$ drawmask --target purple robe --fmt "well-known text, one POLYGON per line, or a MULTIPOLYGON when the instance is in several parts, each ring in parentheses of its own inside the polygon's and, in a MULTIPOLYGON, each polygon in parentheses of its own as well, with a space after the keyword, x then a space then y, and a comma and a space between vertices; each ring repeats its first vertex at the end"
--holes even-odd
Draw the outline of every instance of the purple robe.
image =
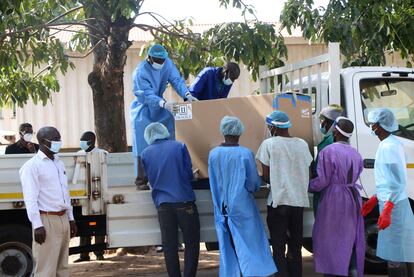
POLYGON ((328 146, 320 152, 317 169, 318 177, 310 181, 310 192, 321 191, 322 193, 313 228, 313 249, 316 272, 320 273, 344 276, 348 276, 348 271, 354 246, 355 248, 356 261, 358 276, 362 277, 363 273, 365 250, 364 221, 360 211, 362 200, 358 190, 359 185, 356 183, 363 169, 363 161, 361 155, 354 148, 347 144, 341 143, 335 143, 328 146))

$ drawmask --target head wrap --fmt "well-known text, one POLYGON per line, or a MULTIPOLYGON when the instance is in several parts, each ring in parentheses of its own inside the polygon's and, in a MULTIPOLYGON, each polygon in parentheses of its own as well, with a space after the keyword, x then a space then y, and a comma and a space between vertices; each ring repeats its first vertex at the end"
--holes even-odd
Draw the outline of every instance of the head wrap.
POLYGON ((322 109, 320 113, 320 116, 322 116, 333 121, 335 121, 337 117, 341 116, 343 112, 343 110, 341 106, 334 104, 332 104, 322 109))
POLYGON ((148 145, 150 145, 156 141, 157 140, 163 139, 167 139, 171 136, 167 128, 162 124, 158 122, 156 122, 148 125, 145 129, 144 134, 144 138, 148 145))
POLYGON ((152 57, 162 59, 166 59, 168 56, 168 54, 166 50, 162 45, 158 44, 154 44, 149 48, 148 55, 152 57))
POLYGON ((245 129, 243 123, 241 122, 239 118, 231 116, 224 116, 220 124, 220 132, 221 132, 223 136, 231 135, 232 136, 241 136, 243 133, 245 129))
POLYGON ((348 138, 350 138, 352 136, 353 132, 350 133, 346 132, 343 130, 338 126, 338 122, 341 120, 345 120, 351 122, 352 122, 351 120, 345 117, 340 116, 336 118, 335 123, 335 129, 344 136, 348 138))
POLYGON ((399 127, 398 128, 398 123, 392 111, 386 108, 379 108, 369 112, 368 117, 368 122, 372 124, 379 123, 380 126, 386 131, 391 133, 397 131, 399 127))
POLYGON ((292 126, 289 119, 288 115, 284 112, 276 110, 276 111, 273 112, 266 117, 266 124, 279 128, 284 129, 289 128, 292 126))

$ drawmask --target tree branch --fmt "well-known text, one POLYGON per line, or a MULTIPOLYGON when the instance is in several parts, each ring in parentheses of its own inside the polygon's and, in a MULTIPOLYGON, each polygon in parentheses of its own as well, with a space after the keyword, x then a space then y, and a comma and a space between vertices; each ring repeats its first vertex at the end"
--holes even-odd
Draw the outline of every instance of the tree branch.
POLYGON ((104 40, 102 39, 96 43, 88 52, 81 56, 73 56, 66 54, 64 55, 70 58, 85 58, 91 54, 104 40))
POLYGON ((144 24, 133 24, 132 27, 136 27, 141 29, 145 31, 149 31, 154 35, 152 32, 154 30, 167 35, 182 38, 189 40, 194 40, 194 37, 188 35, 180 31, 178 32, 174 32, 169 30, 164 26, 158 27, 150 25, 144 24))
POLYGON ((55 33, 57 33, 63 31, 75 33, 84 34, 89 36, 94 37, 100 40, 104 39, 103 38, 90 33, 76 30, 69 30, 65 28, 62 29, 57 27, 49 27, 47 28, 53 30, 57 30, 59 31, 55 33))
POLYGON ((139 14, 139 15, 143 15, 147 14, 149 15, 157 21, 159 25, 167 29, 168 29, 169 26, 164 24, 157 16, 161 18, 161 19, 165 21, 178 32, 182 32, 175 26, 176 25, 161 15, 157 13, 153 12, 144 12, 139 14))
POLYGON ((41 24, 24 28, 20 30, 10 32, 1 34, 0 37, 0 41, 7 37, 11 37, 17 34, 29 31, 38 29, 47 28, 52 29, 52 27, 56 26, 69 25, 74 26, 79 25, 77 26, 82 26, 93 29, 99 33, 101 33, 99 29, 91 25, 86 23, 76 22, 64 22, 60 23, 46 24, 41 24))
POLYGON ((64 13, 54 18, 46 23, 47 24, 48 24, 52 23, 65 16, 73 12, 74 11, 76 11, 84 7, 83 6, 83 5, 76 7, 71 9, 64 13))

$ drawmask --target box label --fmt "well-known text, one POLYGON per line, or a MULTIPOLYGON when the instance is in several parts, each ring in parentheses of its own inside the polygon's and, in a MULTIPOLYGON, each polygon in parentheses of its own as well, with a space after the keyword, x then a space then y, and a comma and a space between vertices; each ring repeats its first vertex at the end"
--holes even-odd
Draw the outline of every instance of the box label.
POLYGON ((310 114, 311 114, 309 109, 301 109, 301 117, 304 118, 310 118, 310 114))
POLYGON ((186 103, 184 104, 178 104, 178 110, 174 116, 175 120, 191 120, 192 118, 192 107, 191 103, 186 103))

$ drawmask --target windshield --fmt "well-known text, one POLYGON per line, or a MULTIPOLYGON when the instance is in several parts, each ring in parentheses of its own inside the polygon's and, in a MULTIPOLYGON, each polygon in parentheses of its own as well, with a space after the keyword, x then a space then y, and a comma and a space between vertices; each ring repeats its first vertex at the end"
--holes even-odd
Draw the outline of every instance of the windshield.
POLYGON ((369 112, 374 109, 383 107, 392 110, 396 117, 399 125, 399 130, 395 134, 395 135, 409 139, 414 140, 414 80, 410 80, 398 78, 393 79, 385 78, 378 78, 376 79, 362 79, 360 82, 361 96, 364 118, 367 125, 367 117, 369 112))

